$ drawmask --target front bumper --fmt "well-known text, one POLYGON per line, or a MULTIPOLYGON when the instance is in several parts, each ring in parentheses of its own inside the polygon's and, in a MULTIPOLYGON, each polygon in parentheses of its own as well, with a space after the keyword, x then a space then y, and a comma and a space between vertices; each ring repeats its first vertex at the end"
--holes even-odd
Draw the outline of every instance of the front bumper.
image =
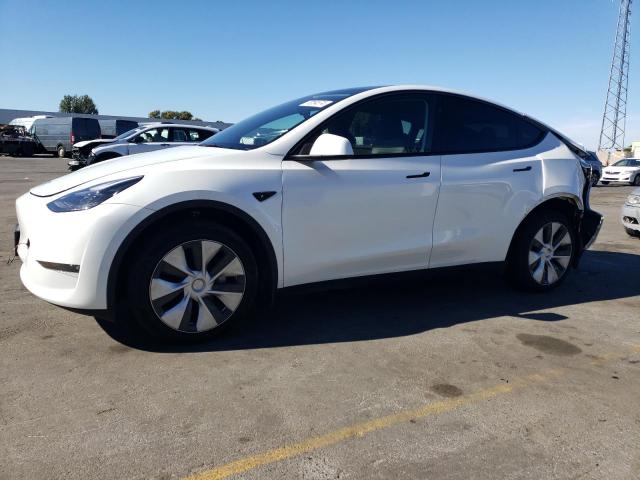
POLYGON ((604 173, 600 179, 601 182, 620 183, 628 184, 632 182, 632 174, 626 175, 627 174, 621 175, 616 175, 614 176, 610 174, 604 173))
POLYGON ((624 227, 633 230, 640 232, 640 207, 635 207, 627 205, 624 205, 622 209, 621 216, 621 220, 624 227))
POLYGON ((63 213, 53 213, 45 206, 52 198, 40 198, 27 193, 15 201, 19 225, 15 251, 23 263, 20 272, 22 283, 33 294, 51 303, 67 308, 85 310, 103 310, 107 308, 107 281, 110 265, 120 243, 140 219, 147 215, 148 210, 139 207, 123 204, 105 203, 86 211, 63 213))
POLYGON ((71 169, 75 169, 83 167, 87 165, 87 157, 83 154, 81 150, 77 148, 73 148, 72 153, 72 158, 68 161, 68 165, 71 169))

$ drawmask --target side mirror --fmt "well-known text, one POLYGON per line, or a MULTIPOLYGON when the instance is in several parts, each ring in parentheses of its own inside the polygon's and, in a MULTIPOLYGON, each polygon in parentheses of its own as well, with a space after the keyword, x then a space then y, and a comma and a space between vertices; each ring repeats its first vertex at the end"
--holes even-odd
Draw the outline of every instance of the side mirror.
POLYGON ((339 156, 352 155, 354 154, 352 146, 348 139, 334 134, 322 134, 316 139, 311 148, 309 155, 312 156, 339 156))

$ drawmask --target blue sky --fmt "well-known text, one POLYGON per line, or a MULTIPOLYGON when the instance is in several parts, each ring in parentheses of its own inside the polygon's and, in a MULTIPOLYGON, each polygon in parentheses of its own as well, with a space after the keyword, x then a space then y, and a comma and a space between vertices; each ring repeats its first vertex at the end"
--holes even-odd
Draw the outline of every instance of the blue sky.
MULTIPOLYGON (((0 0, 0 108, 56 110, 63 94, 90 94, 103 114, 144 116, 153 109, 187 110, 206 120, 237 121, 256 111, 307 93, 351 86, 414 83, 438 85, 474 93, 508 105, 542 119, 589 146, 597 144, 619 3, 608 0, 548 0, 332 1, 313 2, 272 0, 268 2, 162 1, 34 1, 0 0)), ((640 50, 632 45, 627 141, 640 140, 640 78, 640 62, 632 57, 640 50)))

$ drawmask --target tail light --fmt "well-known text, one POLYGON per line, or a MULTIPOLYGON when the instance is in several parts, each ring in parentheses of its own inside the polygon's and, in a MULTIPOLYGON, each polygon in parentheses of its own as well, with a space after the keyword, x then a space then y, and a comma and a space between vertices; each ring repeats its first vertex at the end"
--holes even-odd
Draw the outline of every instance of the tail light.
POLYGON ((75 142, 75 137, 73 132, 71 132, 70 137, 70 142, 72 146, 75 142))

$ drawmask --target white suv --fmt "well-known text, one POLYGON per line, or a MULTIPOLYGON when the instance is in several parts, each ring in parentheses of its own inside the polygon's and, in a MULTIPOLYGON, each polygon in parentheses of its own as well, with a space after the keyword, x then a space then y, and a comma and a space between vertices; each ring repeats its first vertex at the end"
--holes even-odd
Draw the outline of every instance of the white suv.
POLYGON ((202 144, 131 156, 88 167, 39 186, 16 200, 20 234, 16 250, 22 260, 21 280, 31 292, 52 303, 107 319, 132 319, 156 337, 172 341, 200 340, 219 333, 224 326, 254 310, 259 298, 270 298, 277 289, 307 283, 361 276, 485 262, 504 262, 515 285, 532 290, 547 290, 559 285, 596 236, 603 217, 588 208, 589 167, 579 159, 587 153, 548 127, 512 110, 469 96, 430 87, 394 86, 333 91, 296 99, 246 119, 213 136, 202 144))
POLYGON ((210 127, 182 124, 164 123, 158 122, 143 125, 137 128, 127 131, 112 139, 97 139, 78 142, 73 145, 72 158, 68 163, 71 171, 79 168, 106 160, 132 154, 147 152, 173 147, 203 142, 220 130, 210 127))

